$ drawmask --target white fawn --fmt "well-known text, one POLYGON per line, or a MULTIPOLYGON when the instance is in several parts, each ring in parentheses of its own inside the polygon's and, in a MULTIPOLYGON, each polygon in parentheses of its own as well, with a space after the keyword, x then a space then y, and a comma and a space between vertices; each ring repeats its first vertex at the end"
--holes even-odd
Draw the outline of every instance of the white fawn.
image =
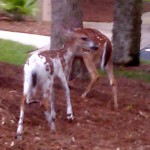
POLYGON ((70 91, 68 87, 68 84, 67 79, 69 75, 73 60, 73 59, 77 52, 84 53, 84 52, 83 48, 87 50, 93 50, 93 51, 98 49, 98 47, 86 34, 82 34, 75 31, 67 31, 66 34, 67 38, 66 43, 63 49, 55 50, 49 50, 35 53, 29 57, 24 66, 24 74, 23 95, 20 110, 20 114, 17 131, 17 138, 20 139, 22 138, 23 126, 25 103, 30 103, 31 99, 32 96, 35 95, 36 91, 39 86, 42 93, 43 99, 40 101, 45 101, 47 102, 45 106, 45 112, 44 112, 47 120, 50 126, 52 131, 55 131, 55 120, 56 114, 54 104, 54 94, 53 90, 54 78, 57 77, 59 78, 64 88, 67 106, 67 119, 69 120, 73 120, 73 115, 71 102, 70 97, 70 91))

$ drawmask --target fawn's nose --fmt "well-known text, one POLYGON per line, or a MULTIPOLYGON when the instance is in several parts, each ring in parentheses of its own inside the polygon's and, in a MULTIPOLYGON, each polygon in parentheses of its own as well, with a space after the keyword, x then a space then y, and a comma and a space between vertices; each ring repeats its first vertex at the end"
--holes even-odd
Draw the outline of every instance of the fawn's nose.
POLYGON ((94 50, 95 50, 95 51, 99 49, 99 46, 97 45, 95 45, 90 48, 94 50))

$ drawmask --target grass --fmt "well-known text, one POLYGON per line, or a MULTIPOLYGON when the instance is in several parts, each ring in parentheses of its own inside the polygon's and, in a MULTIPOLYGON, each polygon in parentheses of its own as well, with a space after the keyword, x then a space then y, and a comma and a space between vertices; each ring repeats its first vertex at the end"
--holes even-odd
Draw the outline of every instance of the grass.
MULTIPOLYGON (((150 84, 150 74, 148 72, 133 70, 119 69, 115 69, 114 74, 119 77, 120 76, 133 79, 140 80, 147 82, 149 82, 150 84)), ((106 76, 106 73, 102 72, 102 74, 100 70, 100 75, 102 76, 106 76)))
POLYGON ((115 70, 116 77, 117 76, 122 76, 128 78, 134 79, 141 80, 148 82, 150 82, 150 74, 148 72, 142 71, 133 70, 129 70, 122 68, 123 69, 119 69, 115 70))
POLYGON ((141 60, 141 63, 146 65, 150 65, 150 60, 141 60))
MULTIPOLYGON (((135 70, 128 70, 127 68, 121 67, 117 67, 119 68, 114 69, 114 72, 115 76, 122 77, 124 77, 137 80, 141 80, 147 82, 149 82, 150 84, 150 73, 145 71, 135 70)), ((106 71, 101 71, 99 68, 98 70, 101 76, 107 76, 106 71)), ((150 65, 150 61, 142 61, 141 63, 143 64, 150 65)))
MULTIPOLYGON (((122 76, 128 78, 139 80, 146 81, 144 82, 149 82, 150 84, 150 73, 145 71, 139 70, 129 70, 126 68, 121 67, 117 69, 115 69, 115 74, 118 76, 122 76)), ((150 61, 142 60, 141 59, 141 64, 146 65, 150 65, 150 61)))
POLYGON ((28 55, 27 52, 29 52, 34 49, 36 49, 35 47, 30 45, 26 45, 16 42, 8 40, 0 39, 0 61, 2 62, 6 62, 12 64, 18 65, 22 65, 25 61, 28 55))

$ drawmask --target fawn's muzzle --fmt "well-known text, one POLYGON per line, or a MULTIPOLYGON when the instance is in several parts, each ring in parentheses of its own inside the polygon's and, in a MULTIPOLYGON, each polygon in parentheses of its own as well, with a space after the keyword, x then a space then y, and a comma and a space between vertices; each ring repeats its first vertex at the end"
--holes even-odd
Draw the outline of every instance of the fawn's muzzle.
POLYGON ((91 49, 96 51, 97 49, 98 51, 99 47, 98 45, 95 45, 91 47, 91 49))

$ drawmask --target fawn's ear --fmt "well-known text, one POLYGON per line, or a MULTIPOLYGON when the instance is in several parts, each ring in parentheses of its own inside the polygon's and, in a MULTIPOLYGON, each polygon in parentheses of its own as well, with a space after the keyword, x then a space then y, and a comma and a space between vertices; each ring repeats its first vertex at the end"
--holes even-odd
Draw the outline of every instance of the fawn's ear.
POLYGON ((74 32, 71 30, 68 29, 63 31, 66 38, 70 38, 74 37, 74 32))
POLYGON ((77 36, 76 33, 76 28, 70 28, 69 26, 69 29, 66 25, 62 24, 60 27, 64 36, 66 37, 64 38, 73 38, 77 36))

